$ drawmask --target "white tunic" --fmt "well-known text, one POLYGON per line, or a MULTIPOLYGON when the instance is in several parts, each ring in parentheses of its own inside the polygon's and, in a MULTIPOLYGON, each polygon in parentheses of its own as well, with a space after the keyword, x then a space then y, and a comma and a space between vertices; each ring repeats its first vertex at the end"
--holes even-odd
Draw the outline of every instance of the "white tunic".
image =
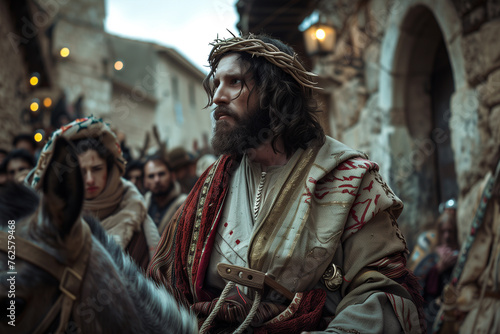
MULTIPOLYGON (((299 150, 294 154, 286 165, 268 167, 265 173, 259 164, 251 162, 246 155, 242 159, 241 163, 235 172, 230 183, 230 189, 224 202, 233 204, 224 206, 221 219, 218 228, 207 274, 207 283, 212 287, 222 290, 226 283, 217 273, 216 266, 220 262, 248 268, 248 247, 255 227, 259 225, 268 214, 279 192, 303 150, 299 150)), ((239 286, 246 293, 247 287, 239 286)))

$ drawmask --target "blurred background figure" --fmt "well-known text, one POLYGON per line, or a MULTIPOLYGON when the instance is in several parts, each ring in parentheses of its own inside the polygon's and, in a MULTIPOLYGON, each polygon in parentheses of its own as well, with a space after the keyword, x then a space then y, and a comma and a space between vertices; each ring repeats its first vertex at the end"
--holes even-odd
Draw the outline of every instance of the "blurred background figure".
POLYGON ((122 151, 122 154, 124 158, 127 162, 129 162, 133 159, 129 148, 126 144, 126 133, 118 129, 113 129, 117 137, 120 146, 122 151))
POLYGON ((196 182, 198 178, 196 175, 196 161, 195 156, 182 147, 176 147, 169 151, 168 156, 168 160, 174 174, 181 187, 181 192, 188 194, 196 182))
POLYGON ((58 129, 62 126, 70 122, 70 117, 68 109, 67 98, 66 92, 62 91, 58 100, 53 109, 51 113, 50 120, 50 124, 53 129, 58 129))
POLYGON ((83 110, 84 94, 80 94, 73 106, 73 114, 76 119, 84 117, 83 110))
POLYGON ((36 158, 37 156, 37 144, 35 140, 34 139, 33 135, 26 133, 21 133, 23 134, 16 135, 13 140, 12 145, 13 149, 23 149, 29 152, 32 156, 36 158))
POLYGON ((425 282, 423 288, 423 296, 426 303, 424 309, 428 323, 428 331, 429 333, 438 311, 442 303, 441 295, 445 285, 449 283, 453 269, 457 261, 459 252, 459 247, 457 239, 456 210, 446 210, 441 215, 437 221, 438 227, 438 243, 434 252, 435 255, 434 264, 425 276, 425 282))
POLYGON ((439 205, 440 215, 435 224, 435 228, 424 232, 418 238, 417 243, 410 257, 408 267, 412 270, 418 278, 423 289, 421 293, 425 301, 424 308, 427 324, 427 332, 432 334, 432 325, 441 305, 441 294, 445 285, 449 282, 454 266, 457 262, 459 250, 456 213, 457 209, 456 202, 453 198, 439 205))
POLYGON ((148 191, 145 195, 146 203, 148 209, 148 213, 156 224, 161 235, 169 223, 174 214, 183 203, 187 196, 185 193, 182 193, 180 185, 176 181, 175 175, 172 171, 166 159, 160 155, 154 155, 147 158, 144 167, 144 188, 148 191))
POLYGON ((34 156, 24 149, 15 149, 8 153, 8 154, 3 161, 0 170, 4 170, 6 174, 6 178, 8 181, 23 182, 25 178, 28 174, 35 166, 36 162, 34 156))
POLYGON ((451 280, 444 289, 443 296, 444 300, 433 328, 434 332, 442 334, 455 333, 465 334, 474 333, 500 333, 500 194, 500 152, 495 156, 496 165, 490 165, 490 169, 481 181, 480 186, 475 189, 474 204, 476 208, 466 236, 462 245, 459 259, 453 270, 451 280))
POLYGON ((3 161, 8 154, 8 151, 4 149, 1 149, 0 147, 0 165, 1 165, 3 161))
POLYGON ((198 159, 196 163, 196 176, 199 178, 207 168, 213 164, 217 159, 216 155, 210 154, 205 154, 198 159))
POLYGON ((7 181, 7 174, 5 165, 2 163, 0 163, 0 185, 4 185, 7 181))
POLYGON ((139 160, 132 160, 127 163, 126 170, 124 176, 124 178, 128 180, 134 184, 141 194, 145 194, 144 183, 143 185, 144 179, 144 170, 143 172, 144 164, 139 160))

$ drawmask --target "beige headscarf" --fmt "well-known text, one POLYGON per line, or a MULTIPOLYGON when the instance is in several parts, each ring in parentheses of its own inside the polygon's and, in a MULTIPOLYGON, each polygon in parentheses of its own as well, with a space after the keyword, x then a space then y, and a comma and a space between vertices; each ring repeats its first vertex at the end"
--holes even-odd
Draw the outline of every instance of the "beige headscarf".
MULTIPOLYGON (((39 182, 49 160, 52 155, 55 139, 61 135, 71 141, 87 138, 93 138, 101 142, 114 156, 114 163, 108 176, 106 186, 101 194, 92 200, 84 200, 83 211, 99 218, 103 227, 117 242, 125 250, 134 233, 140 231, 143 223, 149 219, 144 200, 141 195, 132 184, 121 177, 125 170, 126 162, 122 155, 121 147, 115 135, 107 124, 92 116, 87 118, 78 119, 62 127, 54 132, 42 151, 33 176, 32 186, 37 190, 40 186, 39 182)), ((146 239, 151 236, 146 235, 146 239)))

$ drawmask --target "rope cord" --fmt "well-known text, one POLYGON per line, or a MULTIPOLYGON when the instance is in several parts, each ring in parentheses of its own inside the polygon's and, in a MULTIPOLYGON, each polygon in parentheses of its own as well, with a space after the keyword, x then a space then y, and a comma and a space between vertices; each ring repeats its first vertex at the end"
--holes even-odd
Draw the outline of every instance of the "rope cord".
POLYGON ((231 281, 229 281, 222 292, 221 295, 214 308, 204 322, 200 329, 199 333, 202 334, 206 332, 210 325, 213 320, 219 311, 228 294, 230 290, 234 287, 235 283, 231 281))
MULTIPOLYGON (((235 282, 229 281, 226 285, 219 298, 214 308, 210 313, 206 320, 203 323, 199 331, 200 334, 204 334, 209 328, 213 320, 221 308, 230 290, 235 286, 235 282)), ((243 333, 250 324, 256 314, 261 301, 261 295, 259 291, 255 291, 255 298, 251 308, 248 314, 245 319, 240 325, 232 334, 239 334, 243 333)))
POLYGON ((255 299, 249 313, 242 324, 239 326, 233 334, 240 334, 249 326, 255 315, 260 304, 261 299, 261 295, 257 290, 255 293, 255 299))

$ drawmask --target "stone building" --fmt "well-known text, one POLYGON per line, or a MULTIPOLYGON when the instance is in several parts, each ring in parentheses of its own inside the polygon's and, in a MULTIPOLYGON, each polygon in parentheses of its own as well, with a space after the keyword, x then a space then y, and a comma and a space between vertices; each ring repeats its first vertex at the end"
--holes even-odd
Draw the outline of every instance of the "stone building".
POLYGON ((245 32, 267 32, 297 47, 300 52, 304 50, 304 42, 300 40, 299 24, 315 10, 319 22, 334 27, 337 33, 335 47, 328 53, 308 57, 305 53, 301 54, 313 70, 320 75, 319 83, 326 89, 319 97, 325 107, 325 114, 321 117, 328 134, 365 153, 378 162, 383 176, 405 204, 405 210, 398 221, 411 247, 419 230, 435 221, 439 203, 452 197, 458 198, 459 233, 462 240, 473 218, 479 185, 487 171, 495 167, 499 158, 500 130, 500 2, 495 0, 379 0, 357 1, 342 0, 298 1, 281 1, 241 0, 237 3, 240 14, 240 28, 245 32), (284 21, 291 25, 283 29, 284 21))
MULTIPOLYGON (((208 139, 211 134, 212 129, 209 113, 204 107, 206 103, 206 94, 202 87, 202 81, 205 75, 176 51, 171 48, 150 43, 107 35, 113 62, 120 61, 124 65, 122 70, 113 69, 111 77, 112 86, 111 107, 106 117, 118 128, 127 135, 127 144, 133 144, 136 148, 143 145, 146 132, 152 133, 152 129, 155 125, 162 141, 166 141, 169 148, 182 146, 189 151, 194 151, 208 145, 208 139)), ((152 137, 150 143, 156 144, 152 137)))
POLYGON ((46 57, 33 57, 33 54, 47 55, 38 38, 39 30, 28 18, 31 12, 31 8, 28 4, 21 1, 16 2, 0 1, 0 48, 0 57, 1 61, 0 72, 0 148, 10 150, 14 135, 23 132, 30 132, 32 127, 37 125, 38 114, 27 111, 33 90, 29 84, 30 73, 37 72, 45 78, 39 85, 43 88, 51 86, 51 80, 47 72, 46 57))
MULTIPOLYGON (((59 122, 91 114, 111 123, 114 128, 126 136, 126 144, 133 149, 135 158, 144 145, 146 134, 151 134, 154 125, 162 141, 166 141, 168 147, 182 146, 189 151, 203 148, 207 143, 212 131, 211 122, 204 107, 206 103, 205 94, 201 84, 204 74, 172 48, 110 35, 103 30, 106 13, 104 0, 26 0, 12 1, 0 0, 2 21, 0 27, 3 33, 12 37, 0 43, 5 65, 0 71, 1 82, 7 85, 0 92, 1 105, 2 134, 9 143, 19 130, 32 132, 42 127, 49 134, 59 122), (23 111, 33 99, 39 99, 41 107, 36 116, 23 111), (28 85, 29 77, 36 72, 41 81, 35 88, 28 85), (44 107, 41 101, 48 97, 52 100, 52 104, 44 107), (20 118, 21 111, 29 120, 20 118), (123 68, 116 67, 119 60, 123 68)), ((148 145, 153 147, 157 143, 151 138, 148 145)))

